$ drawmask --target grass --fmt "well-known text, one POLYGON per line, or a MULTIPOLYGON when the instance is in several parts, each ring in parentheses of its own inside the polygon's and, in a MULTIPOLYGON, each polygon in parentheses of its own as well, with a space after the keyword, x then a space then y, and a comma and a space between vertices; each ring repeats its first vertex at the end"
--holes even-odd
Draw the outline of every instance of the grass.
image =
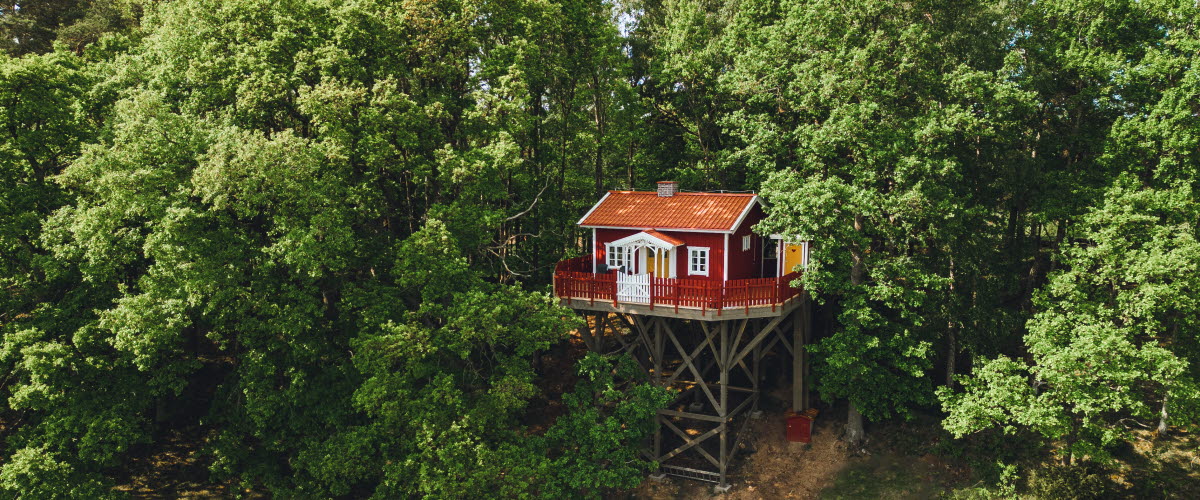
POLYGON ((837 477, 833 485, 821 492, 821 499, 858 499, 863 498, 886 499, 923 499, 939 497, 946 489, 942 482, 944 469, 940 468, 936 461, 888 453, 880 455, 874 455, 857 460, 837 477))

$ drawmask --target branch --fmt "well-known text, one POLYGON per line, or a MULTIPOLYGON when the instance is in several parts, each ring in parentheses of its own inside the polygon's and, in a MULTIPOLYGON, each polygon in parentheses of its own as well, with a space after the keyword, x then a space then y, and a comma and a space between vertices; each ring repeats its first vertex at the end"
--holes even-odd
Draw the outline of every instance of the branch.
POLYGON ((521 212, 505 219, 506 222, 511 221, 518 218, 523 216, 532 210, 536 205, 540 199, 540 197, 548 187, 549 183, 550 176, 547 176, 545 183, 528 208, 521 212))

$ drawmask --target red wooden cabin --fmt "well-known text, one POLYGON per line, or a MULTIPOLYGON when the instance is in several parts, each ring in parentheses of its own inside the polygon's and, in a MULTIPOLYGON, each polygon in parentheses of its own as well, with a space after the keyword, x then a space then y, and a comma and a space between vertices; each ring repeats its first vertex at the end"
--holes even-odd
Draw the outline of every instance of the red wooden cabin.
POLYGON ((577 224, 592 231, 592 254, 559 263, 555 275, 555 293, 573 304, 576 299, 587 299, 589 306, 597 301, 610 302, 614 308, 620 303, 670 306, 677 314, 679 308, 700 309, 703 316, 709 309, 743 308, 748 316, 751 307, 776 306, 794 297, 800 291, 790 286, 807 261, 807 243, 792 245, 774 237, 761 237, 751 230, 766 215, 758 195, 747 193, 678 192, 675 182, 659 182, 657 192, 609 191, 577 224))

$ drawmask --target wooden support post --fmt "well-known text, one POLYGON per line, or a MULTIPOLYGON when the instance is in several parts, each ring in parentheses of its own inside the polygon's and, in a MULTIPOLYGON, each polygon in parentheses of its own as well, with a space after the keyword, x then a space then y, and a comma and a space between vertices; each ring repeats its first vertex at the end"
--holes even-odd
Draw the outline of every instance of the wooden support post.
POLYGON ((654 330, 652 339, 653 343, 651 347, 655 361, 655 384, 661 387, 663 379, 663 359, 665 347, 665 341, 663 333, 663 324, 668 320, 660 317, 655 329, 654 330))
POLYGON ((593 335, 594 333, 594 342, 596 346, 596 351, 601 354, 605 353, 606 348, 605 341, 605 331, 606 313, 597 313, 595 317, 593 335))
MULTIPOLYGON (((653 331, 653 345, 647 346, 653 358, 653 366, 655 383, 660 387, 662 386, 662 372, 664 368, 663 355, 663 330, 662 323, 665 319, 661 318, 654 318, 658 320, 655 324, 653 331)), ((656 414, 656 426, 655 433, 653 437, 653 455, 655 460, 658 460, 662 452, 662 427, 665 421, 663 414, 656 414)))
MULTIPOLYGON (((719 486, 723 487, 727 485, 726 477, 729 460, 728 437, 728 401, 729 363, 719 363, 720 379, 720 406, 717 413, 721 417, 719 442, 720 450, 720 482, 719 486)), ((731 358, 729 342, 729 322, 722 321, 720 328, 720 358, 727 361, 731 358)))
POLYGON ((807 393, 805 383, 805 366, 803 350, 805 325, 803 307, 799 307, 792 312, 793 318, 792 333, 794 350, 793 355, 793 367, 792 410, 798 413, 807 409, 807 393))
POLYGON ((583 314, 584 324, 580 330, 579 330, 581 338, 585 344, 585 347, 590 351, 594 351, 592 340, 590 320, 590 315, 586 314, 583 314))
POLYGON ((806 409, 811 407, 811 403, 810 399, 812 379, 810 372, 810 367, 809 356, 804 346, 811 342, 811 301, 807 295, 807 292, 803 292, 801 298, 802 302, 803 344, 798 350, 801 352, 804 371, 803 401, 806 409))
MULTIPOLYGON (((761 379, 760 366, 763 352, 765 345, 759 344, 754 347, 751 362, 751 374, 753 395, 755 401, 751 411, 753 412, 758 410, 758 399, 760 387, 760 377, 761 379)), ((759 321, 755 321, 755 326, 757 327, 763 322, 759 321)))
MULTIPOLYGON (((610 317, 589 310, 586 324, 580 334, 592 350, 605 351, 607 329, 613 329, 614 339, 636 358, 650 375, 649 382, 662 387, 681 389, 673 403, 656 414, 656 432, 646 440, 644 454, 660 462, 664 473, 715 481, 721 487, 728 487, 730 469, 749 427, 746 412, 759 410, 764 359, 777 342, 792 350, 794 382, 793 407, 800 411, 807 407, 807 363, 802 348, 807 342, 807 309, 800 304, 782 303, 778 314, 761 318, 733 316, 719 319, 726 304, 735 311, 753 300, 761 300, 779 292, 758 291, 747 285, 727 289, 713 282, 697 285, 699 307, 718 313, 705 319, 692 316, 689 320, 670 316, 671 308, 656 308, 656 314, 618 311, 610 317), (676 406, 694 399, 699 407, 685 408, 676 406), (630 330, 627 338, 617 328, 630 330), (689 456, 699 461, 680 461, 689 456)), ((676 282, 674 291, 667 289, 656 292, 656 303, 673 300, 676 307, 683 301, 682 285, 676 282)))

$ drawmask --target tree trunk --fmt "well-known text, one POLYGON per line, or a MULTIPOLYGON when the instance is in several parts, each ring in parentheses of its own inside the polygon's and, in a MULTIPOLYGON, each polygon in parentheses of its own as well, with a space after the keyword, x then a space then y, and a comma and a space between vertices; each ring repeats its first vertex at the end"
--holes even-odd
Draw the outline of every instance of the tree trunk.
MULTIPOLYGON (((1168 430, 1168 407, 1169 389, 1165 386, 1163 389, 1164 393, 1160 410, 1160 417, 1156 432, 1158 436, 1163 436, 1167 434, 1168 430)), ((1171 322, 1169 329, 1170 330, 1169 343, 1172 349, 1175 349, 1179 326, 1177 319, 1178 311, 1171 312, 1170 320, 1171 322)))
POLYGON ((957 340, 956 335, 957 326, 954 322, 950 322, 948 329, 948 342, 946 366, 945 383, 947 387, 953 388, 956 369, 957 340))
POLYGON ((1163 436, 1167 434, 1168 430, 1168 395, 1164 394, 1160 411, 1160 418, 1156 430, 1157 436, 1163 436))
MULTIPOLYGON (((956 367, 955 366, 957 350, 957 324, 953 317, 948 318, 947 333, 947 352, 945 382, 946 386, 953 388, 956 367)), ((949 259, 949 304, 955 304, 955 269, 953 257, 949 259)), ((957 312, 953 306, 948 307, 948 316, 955 314, 957 312)))
MULTIPOLYGON (((852 400, 848 406, 847 422, 845 428, 845 440, 851 446, 859 446, 865 438, 862 416, 852 400)), ((856 289, 865 282, 865 265, 863 261, 863 252, 857 248, 851 248, 851 254, 853 261, 851 272, 851 282, 856 288, 853 293, 862 293, 856 289)), ((859 232, 864 231, 864 221, 862 215, 855 215, 854 224, 854 229, 859 232)))
POLYGON ((861 414, 857 409, 854 403, 851 401, 848 408, 847 421, 845 428, 845 440, 850 446, 855 447, 859 446, 865 438, 865 433, 863 423, 863 418, 861 414))
POLYGON ((156 424, 160 424, 166 423, 169 417, 168 412, 167 398, 165 395, 161 395, 155 398, 155 415, 154 419, 156 424))
POLYGON ((594 161, 594 176, 596 196, 598 198, 602 197, 605 191, 604 186, 604 163, 603 159, 604 149, 603 145, 606 131, 602 95, 602 90, 598 75, 594 72, 592 76, 593 84, 593 112, 597 135, 595 156, 594 161))
POLYGON ((635 144, 632 138, 629 142, 629 154, 626 162, 627 176, 627 187, 630 191, 634 189, 635 176, 634 171, 634 162, 633 162, 635 151, 635 144))

